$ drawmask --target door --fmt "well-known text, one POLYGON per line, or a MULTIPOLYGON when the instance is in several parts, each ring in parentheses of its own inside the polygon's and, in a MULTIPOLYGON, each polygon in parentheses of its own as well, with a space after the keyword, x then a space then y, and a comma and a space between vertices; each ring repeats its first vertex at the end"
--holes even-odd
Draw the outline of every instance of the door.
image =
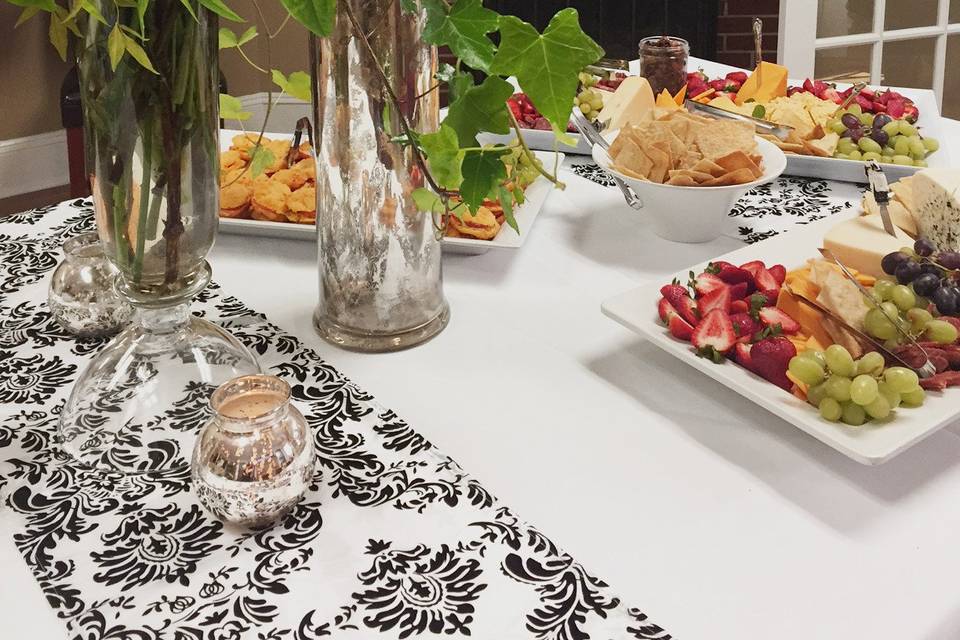
POLYGON ((933 89, 941 105, 941 112, 948 117, 960 118, 960 0, 804 0, 781 0, 778 60, 790 69, 791 77, 853 82, 865 81, 877 86, 894 86, 933 89))

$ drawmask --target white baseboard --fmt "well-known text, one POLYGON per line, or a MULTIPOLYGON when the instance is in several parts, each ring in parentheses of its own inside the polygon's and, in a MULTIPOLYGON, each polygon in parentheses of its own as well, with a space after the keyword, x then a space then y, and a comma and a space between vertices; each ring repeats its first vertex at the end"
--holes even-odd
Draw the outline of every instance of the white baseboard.
POLYGON ((69 176, 66 131, 61 130, 8 140, 0 140, 0 199, 69 184, 69 176))

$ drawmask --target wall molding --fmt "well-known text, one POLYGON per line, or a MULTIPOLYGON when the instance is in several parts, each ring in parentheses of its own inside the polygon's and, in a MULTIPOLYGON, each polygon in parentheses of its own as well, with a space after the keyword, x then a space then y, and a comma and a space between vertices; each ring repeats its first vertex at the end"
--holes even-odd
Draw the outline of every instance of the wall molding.
POLYGON ((66 131, 62 129, 55 131, 0 141, 0 199, 69 184, 66 131))
MULTIPOLYGON (((311 117, 311 107, 308 103, 284 94, 278 100, 274 94, 275 102, 266 131, 270 133, 280 133, 293 134, 297 121, 302 117, 311 117)), ((228 129, 241 129, 249 131, 260 130, 266 117, 269 95, 266 91, 239 97, 243 110, 248 111, 252 114, 250 118, 242 123, 235 120, 225 120, 224 126, 228 129)))

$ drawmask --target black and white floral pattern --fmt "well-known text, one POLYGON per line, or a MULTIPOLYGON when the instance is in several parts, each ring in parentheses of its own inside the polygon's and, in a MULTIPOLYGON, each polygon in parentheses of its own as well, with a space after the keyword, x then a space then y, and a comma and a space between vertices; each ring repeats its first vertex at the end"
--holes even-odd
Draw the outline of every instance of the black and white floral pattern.
MULTIPOLYGON (((319 458, 308 495, 282 522, 264 530, 245 530, 222 524, 200 506, 192 492, 184 445, 206 417, 197 404, 211 393, 204 385, 191 385, 155 424, 142 425, 141 434, 165 429, 147 473, 131 476, 96 471, 77 465, 56 449, 57 420, 76 377, 102 343, 78 343, 53 324, 44 304, 48 274, 57 265, 62 240, 92 227, 89 201, 81 200, 0 220, 0 517, 10 523, 15 543, 71 638, 142 640, 313 640, 332 636, 350 638, 462 637, 567 640, 630 638, 669 639, 668 633, 613 595, 609 587, 533 527, 522 521, 449 457, 301 343, 213 284, 197 298, 193 311, 227 327, 259 355, 263 366, 290 382, 295 400, 313 429, 319 458)), ((122 457, 136 442, 118 439, 109 454, 122 457)))

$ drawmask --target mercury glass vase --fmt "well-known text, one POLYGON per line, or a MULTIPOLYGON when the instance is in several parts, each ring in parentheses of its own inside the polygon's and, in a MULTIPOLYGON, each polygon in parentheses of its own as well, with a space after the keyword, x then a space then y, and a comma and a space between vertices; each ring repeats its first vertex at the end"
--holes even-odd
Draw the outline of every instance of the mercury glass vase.
POLYGON ((391 87, 411 128, 421 132, 436 131, 439 121, 439 93, 434 89, 438 52, 421 40, 425 21, 421 13, 402 13, 400 0, 339 0, 335 24, 330 37, 310 40, 317 150, 317 216, 319 279, 319 302, 314 315, 315 328, 327 341, 348 349, 371 352, 394 351, 420 344, 440 332, 449 321, 449 309, 442 290, 441 241, 433 215, 419 211, 411 194, 425 182, 411 149, 392 141, 403 133, 400 114, 389 97, 391 87), (357 36, 348 9, 369 39, 369 45, 357 36))
POLYGON ((190 301, 206 287, 212 275, 206 260, 218 228, 218 132, 217 19, 201 7, 194 17, 180 0, 154 0, 144 5, 141 19, 135 3, 119 6, 112 0, 90 0, 107 21, 88 19, 78 61, 88 167, 98 233, 105 253, 120 273, 116 288, 136 308, 136 321, 100 352, 79 378, 61 414, 60 439, 63 449, 80 461, 96 467, 133 473, 186 468, 194 437, 204 419, 208 394, 226 380, 261 370, 254 356, 224 329, 190 313, 190 301), (142 27, 149 36, 142 44, 154 73, 128 52, 114 68, 108 49, 111 31, 120 27, 139 32, 142 27))

